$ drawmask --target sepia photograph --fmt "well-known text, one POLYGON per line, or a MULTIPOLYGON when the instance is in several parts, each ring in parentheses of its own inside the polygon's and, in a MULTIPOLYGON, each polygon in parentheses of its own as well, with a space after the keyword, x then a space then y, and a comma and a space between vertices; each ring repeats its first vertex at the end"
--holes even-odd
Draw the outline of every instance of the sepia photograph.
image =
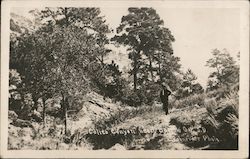
MULTIPOLYGON (((212 155, 214 153, 226 151, 228 157, 240 155, 247 158, 249 131, 248 125, 249 117, 249 9, 248 3, 234 2, 191 2, 175 3, 168 1, 157 1, 153 2, 145 1, 58 1, 66 4, 39 1, 15 3, 10 1, 3 1, 1 18, 2 22, 1 51, 1 151, 0 156, 25 157, 31 149, 33 154, 37 151, 41 154, 54 151, 64 153, 71 152, 88 152, 94 154, 100 150, 110 157, 125 157, 129 153, 138 153, 139 157, 149 157, 152 150, 152 157, 170 157, 172 152, 177 156, 186 156, 177 153, 185 152, 187 158, 192 156, 189 152, 199 157, 196 152, 212 155), (112 154, 120 151, 125 152, 124 155, 112 154)), ((36 158, 43 156, 32 156, 36 158)))

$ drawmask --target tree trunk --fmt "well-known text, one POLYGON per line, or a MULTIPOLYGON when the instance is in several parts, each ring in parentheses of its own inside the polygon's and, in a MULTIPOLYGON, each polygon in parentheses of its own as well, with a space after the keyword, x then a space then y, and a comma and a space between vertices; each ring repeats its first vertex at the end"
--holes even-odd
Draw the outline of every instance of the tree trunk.
POLYGON ((66 6, 64 10, 64 14, 66 21, 66 26, 69 26, 70 23, 69 22, 68 9, 66 6))
POLYGON ((134 93, 136 91, 137 85, 137 75, 135 71, 134 73, 134 93))
POLYGON ((135 55, 134 58, 134 66, 133 70, 134 82, 134 92, 136 92, 137 86, 137 59, 135 55))
POLYGON ((152 64, 152 60, 150 54, 149 56, 149 64, 150 70, 152 81, 153 83, 154 81, 153 71, 152 64))
POLYGON ((67 97, 66 98, 62 92, 62 104, 61 102, 62 106, 63 113, 64 127, 65 125, 64 129, 65 127, 64 132, 66 136, 67 133, 67 113, 68 103, 69 105, 67 97))
POLYGON ((104 65, 104 55, 102 53, 101 58, 101 64, 104 65))
POLYGON ((64 119, 65 129, 65 134, 67 134, 67 107, 65 107, 64 115, 64 119))
POLYGON ((42 115, 43 125, 45 128, 46 122, 46 109, 45 100, 43 97, 42 100, 43 110, 42 115))
POLYGON ((38 108, 38 100, 36 99, 34 99, 34 103, 33 110, 37 110, 38 108))
POLYGON ((33 110, 37 110, 38 108, 38 99, 39 99, 38 95, 34 95, 33 99, 34 103, 34 105, 32 109, 33 110))
POLYGON ((158 70, 159 68, 159 73, 160 81, 162 84, 162 80, 161 69, 160 62, 158 66, 159 67, 158 70))
POLYGON ((159 54, 158 57, 158 61, 159 59, 158 64, 158 69, 160 81, 161 85, 163 81, 162 81, 161 68, 161 59, 159 54))

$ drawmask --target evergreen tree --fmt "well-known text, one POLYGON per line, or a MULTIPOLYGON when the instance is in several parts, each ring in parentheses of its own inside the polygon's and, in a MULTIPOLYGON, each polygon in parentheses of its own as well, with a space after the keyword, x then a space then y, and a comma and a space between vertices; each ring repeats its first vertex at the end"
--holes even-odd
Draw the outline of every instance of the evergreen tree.
MULTIPOLYGON (((105 35, 109 32, 109 28, 105 23, 104 17, 99 16, 100 12, 100 8, 47 8, 37 13, 37 17, 43 22, 42 26, 34 33, 27 33, 22 35, 15 41, 11 42, 11 55, 10 68, 16 69, 21 75, 22 80, 24 83, 27 91, 31 93, 35 102, 40 98, 45 100, 56 96, 61 98, 61 106, 63 114, 63 118, 65 123, 65 134, 67 131, 67 111, 72 107, 72 103, 80 102, 83 95, 87 93, 89 89, 88 66, 93 63, 101 63, 101 59, 104 55, 103 53, 107 51, 105 47, 108 41, 105 35), (101 45, 100 41, 104 41, 101 45)), ((44 105, 44 113, 45 111, 45 103, 44 105)))
POLYGON ((117 30, 118 35, 115 36, 112 40, 124 45, 128 47, 129 57, 132 61, 132 68, 130 74, 133 75, 134 91, 138 90, 137 86, 138 84, 141 86, 150 79, 155 82, 156 76, 156 71, 161 72, 157 74, 161 74, 163 61, 160 59, 163 54, 172 54, 173 52, 171 44, 174 40, 169 29, 163 27, 163 20, 161 20, 159 16, 153 8, 128 8, 128 15, 122 17, 121 23, 117 30), (157 69, 157 62, 159 67, 157 69))
POLYGON ((200 94, 204 92, 204 90, 201 85, 197 82, 197 76, 190 70, 192 69, 188 69, 183 75, 182 80, 180 87, 177 91, 177 99, 184 98, 182 97, 187 97, 191 95, 198 94, 200 94))
POLYGON ((236 62, 226 49, 225 49, 221 51, 217 49, 215 49, 212 51, 213 57, 208 60, 206 66, 207 66, 214 69, 214 71, 209 75, 209 79, 207 88, 208 92, 210 90, 214 90, 219 88, 223 88, 223 87, 228 90, 233 86, 238 85, 239 81, 239 67, 236 63, 236 62))

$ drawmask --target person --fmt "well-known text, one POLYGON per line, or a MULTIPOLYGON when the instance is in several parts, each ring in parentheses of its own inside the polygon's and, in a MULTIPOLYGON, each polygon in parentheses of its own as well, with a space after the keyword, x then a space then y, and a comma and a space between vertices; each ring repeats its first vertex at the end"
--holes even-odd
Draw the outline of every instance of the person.
POLYGON ((166 116, 168 113, 168 98, 171 93, 170 89, 164 82, 162 85, 162 89, 160 93, 160 97, 161 101, 163 104, 163 111, 164 109, 166 116))

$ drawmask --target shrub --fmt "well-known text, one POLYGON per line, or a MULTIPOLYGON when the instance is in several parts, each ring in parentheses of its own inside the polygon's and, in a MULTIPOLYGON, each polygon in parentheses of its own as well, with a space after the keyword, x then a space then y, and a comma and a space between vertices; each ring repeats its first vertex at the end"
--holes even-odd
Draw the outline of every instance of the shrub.
POLYGON ((177 128, 177 132, 179 136, 181 142, 191 147, 196 147, 194 148, 201 147, 208 145, 208 142, 201 139, 204 135, 204 132, 200 123, 200 122, 202 119, 207 117, 206 109, 204 108, 191 107, 187 107, 173 114, 169 123, 175 125, 177 128))
POLYGON ((18 89, 21 87, 22 83, 22 81, 20 75, 16 70, 12 69, 10 69, 9 72, 9 110, 11 110, 18 114, 21 112, 22 104, 23 106, 21 94, 20 93, 18 89))
POLYGON ((18 115, 13 111, 9 111, 8 114, 8 119, 11 121, 9 122, 15 121, 18 117, 18 115))
POLYGON ((220 100, 229 96, 236 93, 236 95, 239 90, 239 84, 237 84, 239 83, 235 84, 229 87, 225 86, 222 86, 216 89, 217 90, 207 91, 207 93, 206 93, 209 98, 215 98, 216 100, 220 100))
POLYGON ((144 103, 146 102, 146 97, 144 93, 142 92, 144 91, 138 90, 135 92, 133 90, 129 90, 125 92, 123 93, 125 93, 123 97, 121 97, 121 101, 125 104, 127 104, 131 106, 140 106, 144 103))
POLYGON ((216 139, 216 141, 211 141, 205 140, 200 143, 200 140, 194 141, 184 141, 182 142, 192 147, 209 146, 207 149, 238 149, 238 120, 239 98, 237 92, 231 91, 226 97, 219 100, 214 98, 206 98, 204 101, 204 107, 202 108, 197 107, 193 106, 198 97, 187 98, 179 102, 179 107, 184 106, 180 104, 186 103, 184 104, 190 104, 190 106, 181 109, 172 115, 170 123, 176 125, 177 128, 182 131, 178 132, 181 139, 185 139, 195 137, 201 137, 206 136, 212 139, 216 139), (188 128, 186 129, 193 128, 201 128, 205 128, 205 133, 201 134, 194 132, 184 132, 183 127, 188 128))
POLYGON ((215 98, 206 98, 204 101, 204 106, 209 109, 210 109, 217 106, 217 102, 215 98))
POLYGON ((208 137, 209 136, 213 136, 217 137, 220 141, 219 144, 215 145, 212 146, 211 149, 215 148, 218 149, 238 149, 238 111, 239 101, 237 93, 233 92, 231 92, 227 97, 222 99, 219 101, 217 106, 211 106, 207 107, 207 109, 209 117, 205 119, 203 119, 201 123, 207 130, 208 137))
POLYGON ((154 101, 160 100, 159 96, 160 92, 162 89, 160 85, 159 84, 159 83, 151 81, 144 81, 146 82, 142 82, 144 83, 140 85, 139 90, 138 90, 140 94, 142 94, 145 98, 145 104, 152 105, 154 101))
POLYGON ((196 105, 200 106, 204 106, 204 102, 206 95, 204 94, 195 94, 191 96, 188 96, 188 97, 178 100, 175 101, 174 106, 176 108, 180 108, 192 106, 196 105))

